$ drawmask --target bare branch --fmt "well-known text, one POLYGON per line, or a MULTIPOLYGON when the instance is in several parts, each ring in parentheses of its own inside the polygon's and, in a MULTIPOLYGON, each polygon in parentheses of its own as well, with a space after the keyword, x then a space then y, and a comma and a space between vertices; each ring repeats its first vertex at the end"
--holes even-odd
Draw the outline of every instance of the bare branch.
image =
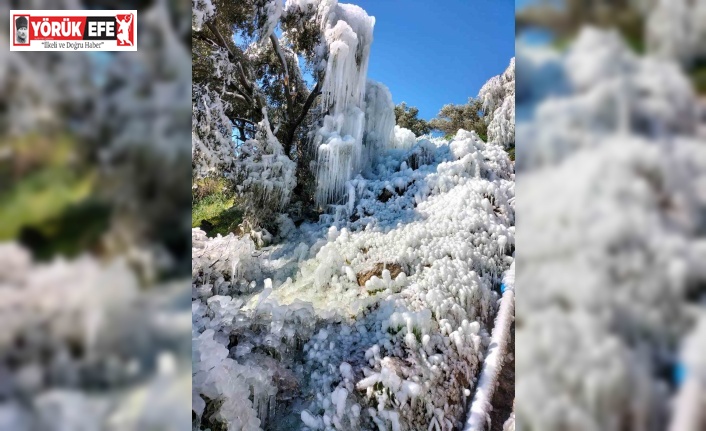
POLYGON ((287 85, 289 82, 289 75, 287 66, 286 61, 284 55, 281 50, 279 45, 278 38, 274 34, 270 34, 270 39, 272 43, 273 47, 279 58, 281 63, 284 70, 285 82, 287 85))
POLYGON ((202 32, 198 31, 195 31, 191 34, 195 37, 206 42, 215 47, 218 47, 219 45, 217 42, 207 36, 202 32))
POLYGON ((281 63, 284 73, 284 91, 287 107, 286 106, 287 118, 288 122, 290 122, 289 127, 292 128, 293 126, 291 122, 293 118, 293 111, 292 100, 291 95, 289 91, 289 75, 285 57, 280 48, 279 42, 277 37, 273 33, 270 36, 270 41, 272 42, 273 48, 277 54, 281 63))
POLYGON ((297 129, 301 124, 305 118, 313 103, 317 96, 321 93, 320 89, 321 85, 321 80, 319 80, 307 98, 300 114, 293 124, 292 123, 285 143, 285 151, 287 155, 291 151, 291 147, 293 143, 295 133, 297 129))
POLYGON ((257 126, 257 123, 254 122, 250 120, 239 117, 231 117, 229 116, 230 120, 235 122, 236 121, 240 121, 246 123, 254 125, 252 126, 257 126))
POLYGON ((297 128, 292 122, 294 115, 294 108, 292 105, 292 96, 289 92, 289 70, 287 70, 287 60, 285 59, 279 46, 279 41, 275 35, 271 33, 270 40, 275 51, 284 70, 284 97, 287 102, 287 121, 288 131, 287 136, 293 135, 293 130, 297 128))
POLYGON ((230 96, 247 103, 249 101, 241 94, 225 91, 224 94, 230 96))
POLYGON ((314 101, 317 96, 321 93, 320 89, 321 85, 321 81, 318 81, 314 88, 307 98, 300 114, 294 124, 295 129, 299 126, 306 116, 314 101))

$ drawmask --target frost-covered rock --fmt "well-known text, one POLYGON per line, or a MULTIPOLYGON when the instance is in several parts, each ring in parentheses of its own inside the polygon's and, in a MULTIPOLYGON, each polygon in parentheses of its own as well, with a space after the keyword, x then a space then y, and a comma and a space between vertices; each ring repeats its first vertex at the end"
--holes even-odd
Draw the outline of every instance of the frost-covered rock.
POLYGON ((416 137, 412 131, 410 130, 396 125, 394 128, 393 145, 390 147, 401 149, 409 149, 415 145, 416 141, 416 137))
POLYGON ((251 290, 249 283, 242 282, 244 277, 251 278, 255 277, 259 270, 253 256, 256 246, 253 240, 248 236, 240 238, 231 233, 225 237, 218 236, 212 239, 208 239, 205 232, 195 227, 192 231, 192 278, 200 283, 193 293, 196 297, 205 298, 215 295, 251 290))

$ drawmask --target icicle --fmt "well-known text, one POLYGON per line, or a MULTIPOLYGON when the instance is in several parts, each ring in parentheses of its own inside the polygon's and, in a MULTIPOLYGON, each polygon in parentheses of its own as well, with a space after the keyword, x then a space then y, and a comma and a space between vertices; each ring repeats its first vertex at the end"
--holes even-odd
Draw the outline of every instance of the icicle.
POLYGON ((361 171, 363 154, 363 140, 365 121, 365 103, 366 79, 373 28, 375 20, 367 15, 363 9, 353 5, 339 4, 328 6, 329 12, 325 32, 325 38, 329 53, 322 90, 322 104, 330 113, 323 118, 322 127, 315 133, 313 143, 317 150, 317 182, 316 203, 321 206, 336 201, 345 191, 345 183, 361 171))
POLYGON ((347 182, 346 185, 347 189, 348 197, 347 211, 349 216, 352 216, 354 212, 356 199, 356 191, 355 186, 351 183, 353 182, 347 182))
POLYGON ((365 98, 366 102, 365 144, 366 150, 366 163, 371 163, 376 155, 382 150, 391 146, 394 138, 393 130, 395 126, 394 104, 389 89, 381 83, 370 81, 367 84, 366 94, 365 98))

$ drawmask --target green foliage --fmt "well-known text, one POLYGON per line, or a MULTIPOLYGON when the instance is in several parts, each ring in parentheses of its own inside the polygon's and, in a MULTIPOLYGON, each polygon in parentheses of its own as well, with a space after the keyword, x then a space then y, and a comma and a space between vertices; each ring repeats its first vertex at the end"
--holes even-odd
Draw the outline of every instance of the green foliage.
POLYGON ((689 71, 689 75, 694 86, 695 90, 698 94, 702 96, 706 95, 706 60, 697 64, 689 71))
POLYGON ((412 332, 414 335, 417 341, 421 343, 422 339, 422 334, 421 329, 415 326, 415 327, 412 328, 412 332))
POLYGON ((69 136, 61 135, 51 139, 37 135, 27 135, 20 138, 0 142, 0 151, 6 155, 0 162, 0 221, 0 241, 17 240, 30 249, 36 258, 42 260, 51 258, 56 255, 71 257, 87 250, 95 250, 99 244, 101 235, 108 230, 111 213, 108 205, 93 196, 98 183, 96 172, 78 162, 78 143, 69 136))
POLYGON ((468 103, 461 105, 448 104, 443 106, 436 118, 432 119, 429 124, 433 130, 437 130, 443 133, 447 136, 456 134, 459 129, 463 129, 469 131, 475 131, 483 140, 487 140, 487 125, 483 116, 482 105, 481 101, 470 97, 468 103))
POLYGON ((35 258, 39 260, 49 260, 55 256, 74 257, 88 250, 97 253, 101 253, 101 236, 110 229, 111 207, 107 204, 91 197, 78 203, 70 205, 60 214, 32 226, 23 226, 19 233, 19 241, 31 250, 35 258))
POLYGON ((411 130, 417 137, 431 132, 431 128, 429 124, 426 120, 418 118, 419 109, 415 107, 408 107, 405 102, 403 102, 394 108, 396 120, 396 124, 401 127, 411 130))
POLYGON ((227 190, 231 188, 226 179, 222 177, 211 176, 206 178, 200 179, 195 181, 192 186, 192 201, 196 203, 209 196, 220 193, 227 193, 227 190))
POLYGON ((192 191, 193 200, 192 209, 192 227, 200 227, 211 237, 215 237, 218 233, 224 236, 231 232, 236 232, 238 225, 243 221, 243 211, 237 206, 232 188, 224 178, 217 178, 209 177, 196 183, 192 191))
POLYGON ((88 196, 92 188, 94 178, 90 175, 82 176, 68 169, 50 168, 38 171, 28 175, 19 180, 5 193, 0 194, 0 219, 4 221, 0 225, 0 241, 16 238, 23 226, 35 225, 58 216, 72 205, 79 202, 88 196))

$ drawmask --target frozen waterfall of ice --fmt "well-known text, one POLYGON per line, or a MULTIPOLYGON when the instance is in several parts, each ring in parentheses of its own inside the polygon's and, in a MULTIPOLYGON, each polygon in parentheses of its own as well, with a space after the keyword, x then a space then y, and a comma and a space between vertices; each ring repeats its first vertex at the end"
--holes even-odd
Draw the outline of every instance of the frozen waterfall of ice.
POLYGON ((360 172, 363 159, 363 137, 365 129, 365 99, 367 70, 375 20, 358 6, 346 4, 338 4, 334 1, 330 1, 325 29, 325 39, 329 54, 326 63, 321 102, 326 112, 320 128, 315 133, 313 143, 317 153, 317 182, 316 201, 321 205, 333 202, 343 193, 346 181, 351 179, 360 172))

